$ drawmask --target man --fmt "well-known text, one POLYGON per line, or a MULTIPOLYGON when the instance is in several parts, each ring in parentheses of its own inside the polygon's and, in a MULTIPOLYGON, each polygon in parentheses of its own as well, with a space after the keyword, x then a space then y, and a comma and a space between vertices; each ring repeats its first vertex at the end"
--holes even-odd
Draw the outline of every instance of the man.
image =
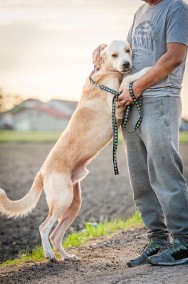
MULTIPOLYGON (((181 114, 181 104, 180 93, 184 70, 188 43, 188 6, 181 0, 144 0, 145 4, 136 12, 133 23, 127 38, 133 50, 133 67, 132 74, 146 67, 154 66, 148 73, 134 83, 132 88, 137 99, 142 95, 142 113, 143 119, 140 128, 134 133, 130 134, 129 131, 138 119, 138 115, 135 105, 132 106, 131 115, 126 129, 123 129, 124 142, 127 150, 128 164, 131 184, 133 191, 135 204, 140 213, 145 225, 148 229, 147 235, 149 240, 148 244, 142 251, 140 256, 130 261, 127 266, 135 266, 147 263, 158 265, 165 265, 188 264, 188 191, 186 182, 183 176, 182 160, 178 152, 178 137, 181 114), (173 239, 172 243, 169 242, 169 234, 173 239)), ((116 107, 127 106, 133 102, 128 88, 125 88, 120 96, 116 107)))

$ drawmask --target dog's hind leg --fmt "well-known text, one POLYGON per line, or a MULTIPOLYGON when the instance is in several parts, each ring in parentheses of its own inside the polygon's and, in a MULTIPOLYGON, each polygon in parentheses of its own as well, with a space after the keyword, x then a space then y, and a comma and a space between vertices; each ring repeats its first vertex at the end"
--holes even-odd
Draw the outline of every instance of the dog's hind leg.
POLYGON ((63 259, 70 260, 78 260, 78 258, 77 257, 73 255, 69 255, 62 246, 62 242, 64 235, 66 231, 70 226, 78 214, 80 210, 82 201, 81 198, 81 191, 80 182, 77 182, 73 187, 73 193, 74 195, 73 200, 70 206, 66 212, 59 218, 59 222, 57 226, 50 236, 50 239, 56 251, 60 254, 63 259))
POLYGON ((45 256, 47 258, 50 260, 54 260, 56 259, 54 254, 51 248, 49 240, 49 234, 53 226, 58 220, 67 210, 70 206, 72 202, 73 198, 73 188, 72 181, 70 180, 65 179, 63 175, 56 173, 58 174, 54 174, 48 178, 44 185, 47 201, 49 208, 49 214, 46 220, 41 224, 39 228, 43 247, 45 256))
POLYGON ((50 230, 57 220, 53 214, 53 212, 49 212, 49 214, 45 221, 40 225, 39 229, 41 237, 42 244, 44 252, 45 257, 51 261, 56 260, 56 258, 51 248, 48 237, 49 235, 50 230))

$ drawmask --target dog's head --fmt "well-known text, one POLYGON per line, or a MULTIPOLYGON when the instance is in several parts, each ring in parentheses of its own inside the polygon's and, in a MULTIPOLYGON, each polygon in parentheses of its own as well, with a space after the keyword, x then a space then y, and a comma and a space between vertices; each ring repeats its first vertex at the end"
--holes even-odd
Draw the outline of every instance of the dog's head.
POLYGON ((106 70, 110 70, 117 71, 122 73, 126 73, 129 72, 132 67, 132 51, 128 42, 119 40, 114 40, 101 52, 102 62, 102 68, 103 66, 106 70))

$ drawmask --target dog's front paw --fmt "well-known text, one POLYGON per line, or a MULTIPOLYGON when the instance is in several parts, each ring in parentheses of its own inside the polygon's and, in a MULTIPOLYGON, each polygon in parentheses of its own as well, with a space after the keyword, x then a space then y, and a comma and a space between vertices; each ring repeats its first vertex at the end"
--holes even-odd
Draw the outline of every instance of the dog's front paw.
POLYGON ((116 118, 119 119, 123 119, 124 118, 124 114, 126 106, 123 106, 119 108, 116 108, 116 118))
POLYGON ((124 118, 124 112, 121 111, 121 112, 116 111, 116 118, 121 120, 122 119, 124 118))

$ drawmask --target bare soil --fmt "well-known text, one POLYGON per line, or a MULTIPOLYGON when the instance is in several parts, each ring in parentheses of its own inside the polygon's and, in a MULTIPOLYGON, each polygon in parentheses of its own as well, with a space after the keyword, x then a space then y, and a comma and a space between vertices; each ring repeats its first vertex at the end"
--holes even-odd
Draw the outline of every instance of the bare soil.
MULTIPOLYGON (((141 283, 145 284, 154 283, 158 284, 163 283, 181 284, 188 283, 187 266, 169 267, 154 267, 149 265, 133 268, 128 268, 126 264, 128 260, 136 256, 141 248, 146 242, 145 231, 144 229, 120 232, 110 237, 105 237, 91 242, 85 247, 68 250, 81 257, 80 262, 65 262, 61 261, 57 264, 52 264, 47 262, 39 263, 34 263, 30 262, 23 265, 2 268, 0 272, 0 283, 40 283, 117 283, 121 284, 126 283, 141 283)), ((82 183, 83 203, 81 211, 74 223, 72 229, 82 229, 85 221, 90 221, 93 217, 97 221, 103 218, 108 218, 118 216, 126 218, 134 211, 132 196, 128 176, 126 161, 126 157, 122 144, 119 148, 118 162, 120 172, 120 176, 114 176, 112 164, 112 146, 108 145, 101 153, 89 166, 90 173, 82 183)), ((39 169, 53 144, 21 144, 11 143, 11 144, 0 144, 0 186, 5 189, 9 197, 14 200, 22 197, 29 189, 33 181, 33 177, 39 169)), ((38 231, 38 227, 45 218, 47 214, 47 207, 44 195, 43 195, 33 213, 26 218, 18 220, 13 220, 0 217, 0 258, 1 262, 7 259, 15 258, 20 250, 30 250, 38 244, 40 244, 40 239, 38 231)), ((184 171, 186 179, 188 180, 188 146, 183 144, 180 148, 184 163, 184 171)))
POLYGON ((84 283, 97 284, 105 284, 109 283, 114 284, 122 284, 126 283, 137 284, 187 284, 188 282, 187 266, 165 267, 146 265, 133 268, 128 268, 127 263, 130 259, 137 256, 139 250, 146 243, 145 233, 144 229, 135 230, 117 233, 109 237, 105 237, 92 241, 85 247, 74 249, 69 249, 69 252, 81 257, 79 262, 60 261, 57 263, 41 262, 43 263, 34 263, 30 262, 25 264, 1 269, 0 278, 0 284, 24 284, 28 283, 33 284, 61 284, 80 284, 84 283))
MULTIPOLYGON (((109 218, 117 216, 127 218, 133 211, 133 205, 132 194, 129 182, 127 169, 126 158, 122 145, 119 146, 119 155, 118 160, 120 175, 114 177, 112 162, 112 145, 108 145, 89 166, 90 173, 82 183, 82 195, 83 201, 81 210, 72 227, 69 232, 73 229, 79 230, 83 228, 85 221, 98 221, 104 218, 109 218)), ((29 190, 33 182, 33 178, 40 168, 51 148, 54 144, 36 143, 10 143, 6 144, 0 144, 0 187, 5 190, 10 199, 15 200, 23 197, 29 190)), ((30 250, 41 243, 38 228, 46 217, 48 210, 44 193, 43 193, 37 206, 33 212, 25 218, 13 220, 0 216, 0 262, 9 259, 15 258, 21 250, 30 250)))

